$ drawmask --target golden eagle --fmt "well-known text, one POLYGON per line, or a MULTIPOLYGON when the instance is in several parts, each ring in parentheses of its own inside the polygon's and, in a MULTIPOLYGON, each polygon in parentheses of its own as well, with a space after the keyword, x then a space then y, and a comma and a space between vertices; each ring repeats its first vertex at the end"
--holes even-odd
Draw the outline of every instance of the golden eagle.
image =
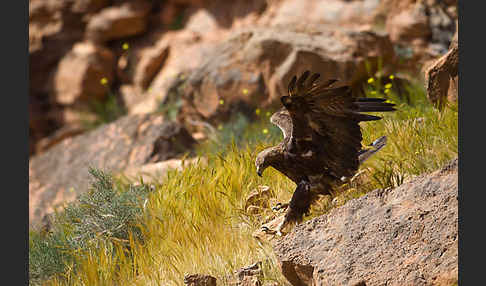
POLYGON ((315 83, 320 76, 317 72, 310 77, 310 71, 306 71, 298 78, 294 76, 288 86, 288 95, 282 96, 281 100, 283 107, 271 116, 270 121, 282 130, 285 139, 277 145, 266 149, 257 154, 255 163, 258 175, 262 176, 263 171, 270 166, 282 173, 295 182, 297 186, 290 201, 283 221, 277 228, 277 234, 281 236, 281 230, 290 222, 297 222, 302 220, 302 216, 309 211, 311 204, 317 199, 319 194, 329 194, 332 189, 342 184, 345 178, 349 178, 354 175, 362 162, 385 145, 386 137, 384 136, 376 140, 366 149, 361 145, 362 135, 359 122, 378 120, 382 117, 360 113, 364 112, 372 112, 395 111, 394 104, 385 102, 384 98, 356 98, 352 96, 351 89, 349 85, 335 86, 336 80, 332 79, 320 84, 315 83))

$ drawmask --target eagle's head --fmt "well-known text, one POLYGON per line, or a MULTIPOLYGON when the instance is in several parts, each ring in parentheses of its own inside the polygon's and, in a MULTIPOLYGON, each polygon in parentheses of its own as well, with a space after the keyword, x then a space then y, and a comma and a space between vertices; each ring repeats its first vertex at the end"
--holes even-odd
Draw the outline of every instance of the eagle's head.
POLYGON ((261 177, 264 170, 271 165, 274 160, 278 155, 279 154, 278 149, 274 147, 270 147, 262 151, 258 154, 256 158, 255 163, 257 174, 261 177))

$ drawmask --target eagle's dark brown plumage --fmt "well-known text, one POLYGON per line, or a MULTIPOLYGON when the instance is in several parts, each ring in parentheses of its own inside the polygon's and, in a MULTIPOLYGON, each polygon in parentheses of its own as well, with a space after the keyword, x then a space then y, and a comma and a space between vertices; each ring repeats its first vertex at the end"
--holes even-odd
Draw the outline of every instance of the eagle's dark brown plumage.
POLYGON ((270 121, 279 127, 285 136, 280 144, 266 149, 259 153, 256 160, 257 173, 261 176, 264 169, 270 166, 281 172, 297 184, 283 222, 277 229, 278 233, 289 222, 301 220, 303 215, 308 212, 311 204, 317 199, 319 194, 329 194, 333 187, 343 183, 342 178, 348 178, 354 175, 360 164, 372 154, 384 146, 387 137, 382 137, 373 142, 369 149, 363 149, 361 144, 362 138, 359 122, 377 120, 382 117, 360 113, 371 112, 394 111, 394 104, 388 103, 383 98, 354 98, 351 93, 351 88, 346 85, 334 87, 336 80, 329 80, 321 84, 316 84, 319 74, 310 75, 310 71, 306 71, 298 78, 294 76, 288 86, 288 95, 282 96, 281 101, 284 107, 271 116, 270 121))

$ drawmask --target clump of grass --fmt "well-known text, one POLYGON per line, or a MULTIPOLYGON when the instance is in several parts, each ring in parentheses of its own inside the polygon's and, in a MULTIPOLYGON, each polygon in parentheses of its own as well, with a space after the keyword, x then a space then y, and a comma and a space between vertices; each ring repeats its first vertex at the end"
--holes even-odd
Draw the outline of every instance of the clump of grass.
MULTIPOLYGON (((247 196, 257 185, 268 185, 272 190, 270 200, 285 202, 289 200, 296 185, 271 167, 266 171, 262 179, 255 174, 254 161, 256 154, 266 147, 273 145, 282 139, 280 131, 269 122, 264 112, 258 112, 260 116, 253 122, 237 119, 241 127, 227 131, 239 133, 240 137, 224 146, 215 144, 209 153, 203 153, 209 163, 190 165, 181 171, 171 171, 155 185, 155 192, 148 193, 147 202, 139 220, 139 230, 143 241, 135 239, 134 230, 127 229, 128 247, 123 248, 111 243, 88 245, 84 255, 77 254, 73 256, 77 268, 76 272, 68 268, 64 273, 64 279, 50 280, 52 285, 182 285, 184 275, 191 273, 207 273, 225 282, 225 276, 238 268, 262 260, 265 279, 287 285, 278 268, 277 260, 268 244, 257 241, 251 234, 260 227, 263 218, 273 213, 270 209, 264 209, 258 214, 247 213, 244 208, 247 196)), ((382 135, 388 136, 388 145, 372 157, 360 168, 361 174, 354 180, 342 186, 333 198, 325 197, 316 204, 306 219, 312 218, 376 188, 394 187, 417 175, 435 170, 457 155, 457 108, 452 106, 440 111, 427 102, 422 86, 414 85, 408 89, 408 100, 404 101, 391 91, 384 93, 379 89, 373 96, 382 96, 396 103, 398 111, 382 114, 383 120, 362 123, 364 144, 369 144, 382 135)))
POLYGON ((182 97, 183 91, 186 85, 186 75, 183 73, 179 73, 175 78, 170 87, 168 91, 165 99, 161 102, 159 104, 156 112, 164 115, 164 117, 170 120, 176 120, 177 116, 178 116, 183 103, 182 97))
POLYGON ((218 152, 225 153, 231 149, 233 145, 239 148, 243 148, 247 145, 253 146, 259 142, 277 142, 281 136, 281 132, 279 128, 269 122, 271 111, 266 111, 264 112, 256 112, 258 113, 255 118, 250 118, 242 113, 237 113, 232 116, 228 122, 219 125, 214 128, 216 134, 208 140, 197 147, 196 153, 201 156, 218 152))
POLYGON ((105 124, 112 122, 126 114, 126 110, 121 104, 118 100, 115 94, 109 92, 106 98, 101 100, 96 99, 92 100, 89 104, 89 112, 94 115, 94 119, 88 118, 83 119, 83 124, 86 129, 94 129, 99 126, 105 124))
POLYGON ((142 184, 135 186, 119 180, 114 181, 111 175, 100 170, 91 168, 89 171, 94 180, 89 191, 81 195, 77 201, 68 205, 62 212, 56 214, 53 219, 53 228, 47 233, 43 230, 30 232, 29 259, 29 278, 33 284, 58 274, 75 271, 79 258, 88 255, 86 250, 104 248, 109 254, 114 255, 116 246, 118 252, 130 246, 130 240, 142 241, 141 225, 138 219, 141 215, 142 205, 150 190, 149 186, 142 184))

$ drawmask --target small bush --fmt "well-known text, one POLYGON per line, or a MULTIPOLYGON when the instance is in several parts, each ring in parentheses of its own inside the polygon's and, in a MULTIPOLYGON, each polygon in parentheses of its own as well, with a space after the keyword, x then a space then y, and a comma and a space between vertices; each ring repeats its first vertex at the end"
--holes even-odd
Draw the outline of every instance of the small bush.
POLYGON ((114 181, 111 175, 91 167, 89 171, 94 180, 89 191, 81 195, 76 202, 69 204, 62 212, 55 214, 53 227, 49 233, 42 231, 30 231, 29 258, 29 278, 33 284, 54 275, 65 272, 69 269, 74 270, 73 262, 91 248, 98 248, 113 249, 115 244, 124 248, 129 247, 130 239, 141 242, 143 238, 140 230, 141 226, 139 220, 144 202, 150 190, 149 185, 141 184, 137 186, 120 181, 114 181))

